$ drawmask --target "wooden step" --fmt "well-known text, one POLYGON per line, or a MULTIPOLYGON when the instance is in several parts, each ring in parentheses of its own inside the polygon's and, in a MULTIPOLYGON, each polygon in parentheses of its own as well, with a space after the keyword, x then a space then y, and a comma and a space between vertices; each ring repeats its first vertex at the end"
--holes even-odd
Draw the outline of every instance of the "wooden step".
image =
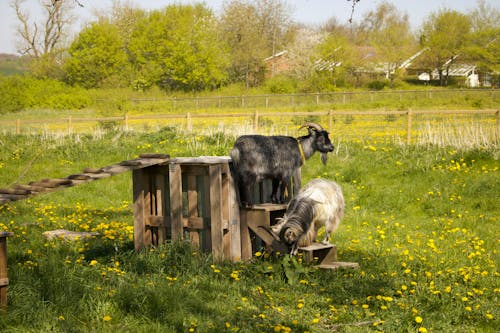
POLYGON ((310 245, 305 247, 299 247, 299 251, 303 253, 304 259, 307 262, 311 262, 316 261, 320 264, 326 264, 333 263, 337 261, 337 250, 335 244, 326 244, 315 242, 310 245))
POLYGON ((336 245, 332 244, 326 244, 315 242, 310 245, 303 247, 299 247, 299 251, 303 254, 305 262, 317 262, 317 265, 315 267, 323 269, 354 268, 352 269, 359 268, 359 264, 352 262, 339 262, 337 256, 337 250, 336 245))

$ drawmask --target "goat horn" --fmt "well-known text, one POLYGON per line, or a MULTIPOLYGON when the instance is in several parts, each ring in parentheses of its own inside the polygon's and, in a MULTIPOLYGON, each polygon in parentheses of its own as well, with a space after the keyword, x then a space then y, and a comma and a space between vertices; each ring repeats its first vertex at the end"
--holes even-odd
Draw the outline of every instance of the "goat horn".
POLYGON ((299 128, 301 129, 305 127, 310 128, 316 129, 314 130, 318 131, 324 131, 324 129, 318 124, 310 122, 309 122, 307 123, 306 123, 299 128))

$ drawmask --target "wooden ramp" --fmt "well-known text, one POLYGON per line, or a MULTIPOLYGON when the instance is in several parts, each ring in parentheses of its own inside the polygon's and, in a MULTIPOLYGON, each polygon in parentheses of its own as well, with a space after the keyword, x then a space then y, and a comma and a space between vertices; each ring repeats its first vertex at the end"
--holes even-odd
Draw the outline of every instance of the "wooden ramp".
POLYGON ((92 168, 85 168, 82 173, 74 174, 68 176, 64 178, 50 178, 31 182, 25 185, 16 185, 9 188, 4 188, 0 189, 0 204, 4 204, 13 201, 22 200, 32 196, 48 193, 64 188, 70 187, 109 177, 118 174, 138 169, 146 168, 155 165, 164 165, 170 160, 170 156, 166 154, 142 154, 136 159, 123 161, 119 163, 106 166, 98 169, 92 168))

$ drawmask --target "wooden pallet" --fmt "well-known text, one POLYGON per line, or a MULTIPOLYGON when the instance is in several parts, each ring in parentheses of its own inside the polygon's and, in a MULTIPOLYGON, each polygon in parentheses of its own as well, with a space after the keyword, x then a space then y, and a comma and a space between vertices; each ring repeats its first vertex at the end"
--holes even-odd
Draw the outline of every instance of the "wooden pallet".
POLYGON ((216 260, 225 259, 235 261, 241 260, 240 226, 238 205, 232 177, 230 170, 230 157, 182 157, 171 159, 166 165, 157 167, 140 169, 133 172, 134 201, 134 243, 136 250, 148 246, 154 246, 170 241, 188 239, 193 247, 207 252, 211 252, 216 260))

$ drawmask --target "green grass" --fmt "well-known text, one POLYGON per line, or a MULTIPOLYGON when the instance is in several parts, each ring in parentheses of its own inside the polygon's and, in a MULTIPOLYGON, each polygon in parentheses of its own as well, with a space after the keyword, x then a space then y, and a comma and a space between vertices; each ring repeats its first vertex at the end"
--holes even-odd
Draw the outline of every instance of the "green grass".
MULTIPOLYGON (((303 181, 320 176, 337 181, 342 187, 346 201, 346 215, 331 241, 338 246, 340 260, 358 262, 360 269, 331 271, 318 270, 296 258, 268 258, 256 255, 250 263, 214 263, 211 257, 184 243, 171 244, 137 253, 132 250, 132 193, 131 174, 126 174, 5 205, 0 207, 0 229, 15 232, 8 240, 9 289, 8 311, 0 319, 0 330, 7 332, 375 332, 495 332, 500 324, 498 272, 500 164, 497 146, 471 149, 431 146, 402 146, 385 140, 365 139, 361 141, 343 141, 324 167, 316 155, 303 166, 303 181), (41 233, 58 228, 102 233, 98 238, 73 242, 45 240, 41 233)), ((86 167, 100 167, 149 152, 169 153, 173 156, 227 155, 235 138, 219 133, 213 137, 180 134, 169 127, 153 133, 108 131, 97 137, 90 135, 46 136, 0 135, 0 187, 79 172, 86 167)))

